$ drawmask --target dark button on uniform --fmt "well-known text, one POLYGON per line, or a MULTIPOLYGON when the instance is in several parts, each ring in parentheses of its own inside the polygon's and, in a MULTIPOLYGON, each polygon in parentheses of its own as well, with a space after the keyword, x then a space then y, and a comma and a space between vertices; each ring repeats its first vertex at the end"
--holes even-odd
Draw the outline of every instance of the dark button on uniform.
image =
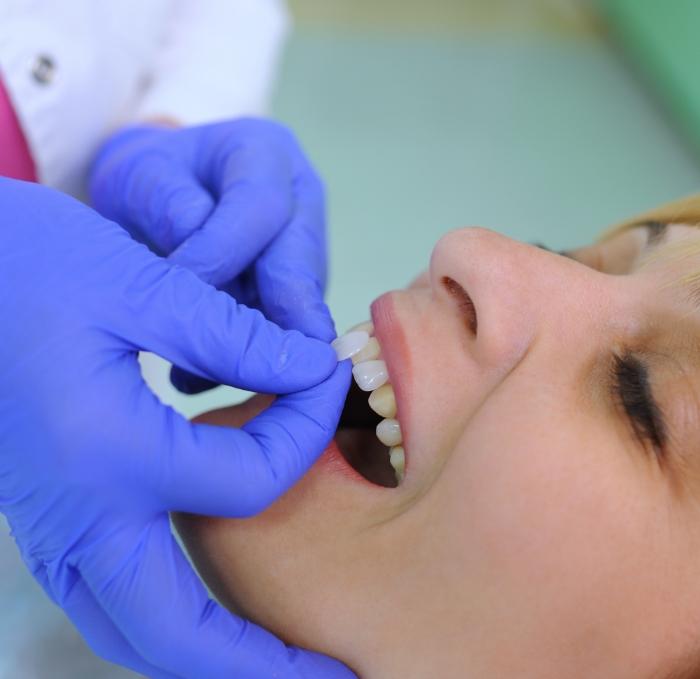
POLYGON ((42 85, 48 85, 53 81, 56 69, 56 65, 52 57, 45 54, 41 54, 36 57, 31 69, 31 75, 35 82, 42 85))

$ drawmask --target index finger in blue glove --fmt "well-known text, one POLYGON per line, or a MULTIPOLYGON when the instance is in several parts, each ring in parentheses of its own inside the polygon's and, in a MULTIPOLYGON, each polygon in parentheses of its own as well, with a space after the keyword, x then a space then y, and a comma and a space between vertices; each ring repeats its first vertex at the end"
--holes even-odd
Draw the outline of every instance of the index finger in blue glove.
POLYGON ((262 511, 294 484, 308 469, 323 451, 335 433, 350 382, 350 365, 343 361, 325 382, 304 391, 280 397, 265 411, 239 429, 191 423, 165 408, 154 399, 150 409, 142 398, 139 406, 142 416, 162 425, 150 428, 151 440, 143 442, 145 452, 167 441, 169 445, 158 458, 152 458, 153 465, 148 473, 152 486, 149 490, 158 501, 157 509, 230 517, 247 517, 262 511))
POLYGON ((211 162, 207 167, 208 176, 202 177, 206 186, 211 186, 217 201, 216 208, 201 226, 169 256, 169 260, 193 271, 202 279, 218 287, 234 278, 253 261, 290 219, 293 206, 292 180, 293 170, 290 159, 284 154, 280 154, 277 146, 263 138, 242 146, 224 147, 220 152, 222 159, 218 162, 211 162))
POLYGON ((282 679, 352 679, 352 673, 337 662, 287 646, 266 631, 234 616, 210 599, 170 532, 168 517, 164 516, 149 524, 131 541, 112 536, 102 546, 111 556, 109 562, 121 564, 119 568, 105 567, 105 559, 91 559, 91 551, 79 565, 84 578, 99 603, 138 653, 152 665, 187 679, 231 679, 261 679, 274 676, 282 679), (152 612, 152 616, 134 615, 134 610, 152 612))
POLYGON ((307 335, 330 342, 335 336, 335 328, 329 311, 323 299, 327 273, 326 269, 325 202, 323 185, 311 168, 305 167, 299 174, 295 183, 295 212, 289 225, 280 232, 255 263, 256 278, 263 311, 268 318, 284 328, 299 330, 307 335))
MULTIPOLYGON (((254 264, 220 289, 226 292, 238 302, 250 308, 262 310, 254 272, 254 264)), ((170 371, 170 381, 175 388, 182 393, 192 395, 220 386, 216 382, 200 377, 180 368, 176 365, 172 365, 170 371)))

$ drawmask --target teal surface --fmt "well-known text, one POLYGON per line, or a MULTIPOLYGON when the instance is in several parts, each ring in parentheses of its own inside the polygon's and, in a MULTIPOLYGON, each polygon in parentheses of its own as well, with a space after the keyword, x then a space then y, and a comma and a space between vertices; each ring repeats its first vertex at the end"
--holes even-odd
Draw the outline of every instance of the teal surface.
MULTIPOLYGON (((567 43, 553 38, 484 37, 467 40, 410 38, 373 32, 300 32, 291 44, 275 104, 276 112, 296 129, 326 180, 330 199, 331 278, 329 299, 340 329, 367 317, 370 300, 385 290, 403 285, 427 263, 432 246, 444 231, 466 224, 489 226, 523 240, 541 240, 557 248, 587 241, 606 223, 698 188, 700 172, 682 140, 668 127, 658 108, 595 36, 567 43)), ((22 568, 10 539, 4 534, 0 546, 0 679, 116 679, 134 676, 96 661, 22 568)), ((224 389, 194 399, 176 395, 167 385, 165 365, 148 357, 143 369, 164 399, 190 415, 240 396, 224 389)))

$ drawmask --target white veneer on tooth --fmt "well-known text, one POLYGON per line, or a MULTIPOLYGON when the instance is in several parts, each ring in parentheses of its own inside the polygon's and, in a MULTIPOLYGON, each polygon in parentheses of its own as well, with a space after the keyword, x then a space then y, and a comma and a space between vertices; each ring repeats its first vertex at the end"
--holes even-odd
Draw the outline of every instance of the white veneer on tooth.
POLYGON ((353 357, 364 349, 369 341, 369 336, 367 332, 361 330, 357 330, 345 334, 335 339, 331 345, 335 350, 338 360, 341 361, 353 357))
POLYGON ((387 383, 375 390, 370 394, 368 402, 371 409, 376 413, 385 418, 395 418, 397 410, 395 395, 391 384, 387 383))
POLYGON ((397 446, 402 443, 402 435, 399 423, 396 419, 383 419, 377 424, 376 431, 376 435, 381 442, 388 447, 397 446))
POLYGON ((372 391, 380 387, 388 381, 388 375, 385 362, 381 360, 373 360, 360 363, 354 366, 352 370, 355 380, 360 389, 364 391, 372 391))
POLYGON ((381 349, 378 340, 374 337, 370 337, 369 340, 362 350, 361 350, 352 357, 353 364, 357 364, 366 361, 378 359, 381 353, 381 349))
POLYGON ((405 469, 405 453, 402 446, 395 446, 390 449, 389 458, 390 463, 395 470, 396 478, 399 483, 403 480, 405 469))
POLYGON ((374 332, 374 326, 372 321, 365 321, 354 326, 350 328, 347 332, 360 331, 365 331, 369 336, 373 336, 374 332))

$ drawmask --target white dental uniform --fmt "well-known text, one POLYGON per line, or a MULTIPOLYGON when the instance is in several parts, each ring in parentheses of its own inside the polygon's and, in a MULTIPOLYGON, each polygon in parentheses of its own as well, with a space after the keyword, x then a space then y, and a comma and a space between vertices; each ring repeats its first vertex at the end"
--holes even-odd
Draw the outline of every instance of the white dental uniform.
POLYGON ((264 114, 277 60, 289 21, 283 0, 0 0, 0 75, 25 134, 41 182, 81 197, 85 197, 87 170, 97 148, 110 132, 129 122, 161 117, 172 118, 183 124, 195 124, 244 115, 264 114))

